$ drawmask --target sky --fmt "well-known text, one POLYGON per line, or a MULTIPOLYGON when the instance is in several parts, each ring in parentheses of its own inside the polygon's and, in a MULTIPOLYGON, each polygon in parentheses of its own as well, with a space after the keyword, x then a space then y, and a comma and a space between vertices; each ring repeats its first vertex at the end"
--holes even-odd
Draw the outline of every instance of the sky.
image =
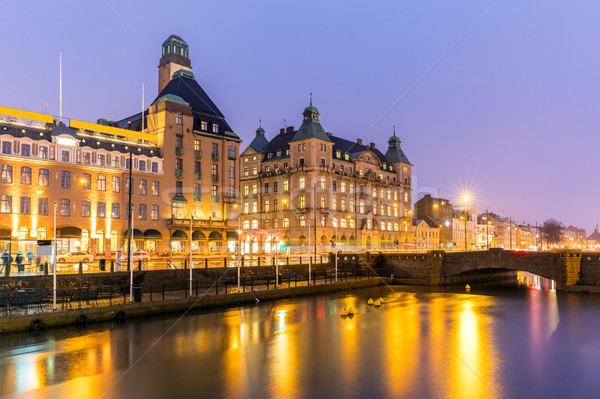
POLYGON ((191 2, 94 0, 3 2, 0 29, 3 56, 0 65, 0 105, 41 112, 59 114, 59 50, 63 51, 63 116, 94 122, 99 118, 118 120, 141 110, 141 87, 144 80, 146 106, 156 98, 161 43, 173 33, 187 41, 196 79, 221 110, 232 128, 243 139, 242 150, 252 141, 260 118, 269 139, 285 124, 298 127, 312 91, 314 105, 319 108, 324 129, 352 141, 359 137, 385 151, 394 126, 413 169, 413 200, 427 193, 457 202, 466 191, 473 198, 470 205, 531 224, 551 218, 592 231, 600 216, 596 201, 600 197, 599 168, 596 159, 599 148, 600 62, 600 4, 595 2, 482 0, 430 1, 195 1, 191 2))

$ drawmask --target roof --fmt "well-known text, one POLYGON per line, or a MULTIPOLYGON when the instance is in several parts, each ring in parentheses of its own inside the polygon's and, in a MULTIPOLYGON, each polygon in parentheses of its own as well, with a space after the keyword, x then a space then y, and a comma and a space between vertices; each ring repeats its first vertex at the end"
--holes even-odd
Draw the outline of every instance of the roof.
POLYGON ((388 162, 383 154, 376 148, 372 148, 363 144, 362 144, 339 137, 332 135, 330 137, 334 144, 333 150, 334 152, 338 150, 344 153, 349 153, 351 158, 355 158, 359 156, 364 151, 368 150, 372 152, 378 157, 381 162, 388 162))
POLYGON ((57 136, 66 135, 71 136, 77 139, 78 139, 77 133, 76 133, 75 129, 68 127, 63 123, 59 121, 52 129, 52 136, 57 136))
POLYGON ((269 150, 269 142, 266 138, 264 134, 265 130, 260 127, 256 130, 256 135, 255 137, 250 144, 250 148, 262 153, 267 153, 269 150))
POLYGON ((182 99, 190 105, 194 114, 194 130, 201 130, 199 124, 202 119, 219 125, 219 134, 224 134, 225 131, 234 132, 225 120, 224 116, 218 108, 202 88, 195 80, 185 76, 180 75, 173 78, 161 92, 157 97, 157 99, 169 94, 177 96, 182 99), (200 114, 204 114, 208 117, 201 117, 200 114))
POLYGON ((167 38, 167 40, 171 39, 175 39, 182 42, 186 43, 185 40, 184 40, 180 37, 176 35, 173 34, 171 35, 167 38))
POLYGON ((319 139, 330 142, 330 138, 321 125, 319 119, 319 112, 317 108, 313 106, 311 100, 311 105, 305 108, 303 112, 304 119, 300 127, 296 132, 291 141, 293 142, 313 138, 319 139))
POLYGON ((410 164, 410 162, 399 146, 397 147, 390 146, 385 155, 385 157, 389 163, 394 164, 392 163, 402 162, 400 163, 410 164))

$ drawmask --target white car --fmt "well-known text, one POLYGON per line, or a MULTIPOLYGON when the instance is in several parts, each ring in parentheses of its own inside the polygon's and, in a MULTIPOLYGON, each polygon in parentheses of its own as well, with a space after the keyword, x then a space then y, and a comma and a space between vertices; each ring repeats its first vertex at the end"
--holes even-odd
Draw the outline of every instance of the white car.
POLYGON ((57 263, 75 263, 82 262, 87 263, 93 261, 93 256, 88 253, 80 251, 73 251, 61 255, 57 255, 57 263))
MULTIPOLYGON (((140 260, 144 261, 148 261, 150 259, 150 255, 147 252, 143 251, 136 251, 132 253, 131 259, 133 263, 140 260)), ((121 261, 123 265, 127 260, 127 256, 126 252, 123 256, 122 254, 121 261)))

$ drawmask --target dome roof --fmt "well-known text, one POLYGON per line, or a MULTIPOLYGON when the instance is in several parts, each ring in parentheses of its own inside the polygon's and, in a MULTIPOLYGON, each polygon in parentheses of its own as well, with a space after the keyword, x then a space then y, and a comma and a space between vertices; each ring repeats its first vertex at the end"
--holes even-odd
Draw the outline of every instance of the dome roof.
POLYGON ((269 150, 269 141, 266 139, 265 134, 265 130, 261 127, 259 127, 256 131, 256 135, 255 137, 250 144, 249 147, 259 152, 263 153, 267 153, 269 150))
POLYGON ((66 135, 71 136, 75 138, 78 138, 76 133, 74 129, 66 126, 63 122, 60 122, 53 127, 52 132, 52 136, 62 136, 66 135))
POLYGON ((189 105, 189 103, 185 101, 182 97, 172 94, 166 94, 154 100, 153 104, 163 101, 171 101, 185 105, 189 105))

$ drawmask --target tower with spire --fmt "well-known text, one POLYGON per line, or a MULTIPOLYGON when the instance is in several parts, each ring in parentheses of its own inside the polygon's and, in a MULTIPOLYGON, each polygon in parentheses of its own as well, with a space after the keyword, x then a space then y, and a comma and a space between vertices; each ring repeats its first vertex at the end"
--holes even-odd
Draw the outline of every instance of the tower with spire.
POLYGON ((160 93, 172 79, 174 74, 178 71, 186 71, 191 72, 192 69, 189 57, 189 46, 182 38, 176 35, 171 35, 162 43, 162 56, 160 59, 158 68, 159 72, 158 81, 158 92, 160 93))

